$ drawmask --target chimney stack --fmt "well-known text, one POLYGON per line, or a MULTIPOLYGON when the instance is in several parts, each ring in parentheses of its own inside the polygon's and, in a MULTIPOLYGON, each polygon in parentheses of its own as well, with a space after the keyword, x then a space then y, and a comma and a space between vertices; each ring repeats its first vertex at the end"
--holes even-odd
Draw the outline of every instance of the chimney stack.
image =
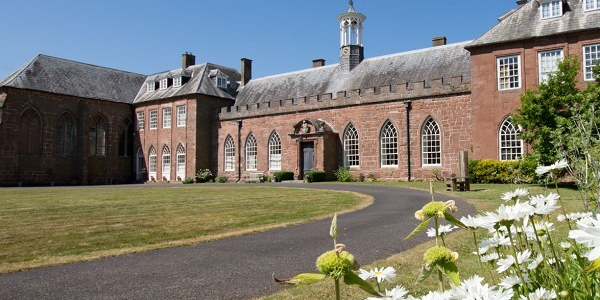
POLYGON ((251 80, 252 76, 252 60, 246 58, 242 58, 241 61, 241 86, 244 86, 251 80))
POLYGON ((314 60, 313 61, 313 68, 316 68, 325 66, 325 60, 323 59, 316 59, 314 60))
POLYGON ((195 65, 195 57, 192 53, 184 52, 186 53, 182 54, 182 69, 186 69, 190 66, 195 65))
POLYGON ((520 0, 516 2, 519 7, 521 7, 529 2, 527 1, 529 0, 520 0))
POLYGON ((446 45, 447 41, 447 38, 444 36, 437 36, 439 37, 435 37, 432 39, 432 43, 433 47, 446 45))

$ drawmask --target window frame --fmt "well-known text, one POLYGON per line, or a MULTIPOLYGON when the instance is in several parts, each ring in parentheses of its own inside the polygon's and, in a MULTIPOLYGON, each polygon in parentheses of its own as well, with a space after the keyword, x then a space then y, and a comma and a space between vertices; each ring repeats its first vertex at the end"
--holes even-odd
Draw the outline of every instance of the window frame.
POLYGON ((176 155, 176 176, 180 177, 183 180, 185 178, 186 172, 186 151, 184 146, 180 143, 177 148, 176 155))
POLYGON ((57 125, 57 134, 59 138, 57 144, 56 154, 64 156, 73 156, 77 154, 77 125, 74 117, 70 113, 66 112, 61 115, 61 116, 59 121, 57 125))
POLYGON ((155 82, 147 82, 146 85, 146 92, 151 92, 155 91, 155 82))
POLYGON ((157 178, 157 152, 155 147, 151 146, 149 151, 148 164, 148 175, 151 179, 153 176, 155 181, 157 178))
POLYGON ((505 91, 521 89, 521 72, 521 54, 511 55, 498 57, 496 58, 497 72, 496 71, 497 79, 497 87, 499 91, 505 91), (516 75, 511 73, 515 71, 510 67, 515 68, 516 65, 516 75), (508 70, 502 70, 502 67, 508 67, 508 70), (516 58, 516 62, 511 61, 516 58), (516 86, 510 86, 515 84, 516 82, 516 86), (513 79, 516 77, 516 80, 513 79), (507 86, 509 87, 502 87, 507 86))
POLYGON ((542 83, 546 82, 551 74, 555 73, 558 69, 559 62, 563 59, 564 55, 563 49, 554 49, 552 50, 546 50, 538 52, 538 83, 542 83), (547 67, 549 62, 554 62, 553 67, 551 65, 552 71, 543 70, 546 65, 547 67), (554 56, 551 54, 559 52, 558 56, 554 56), (551 56, 549 57, 542 57, 546 54, 551 56), (551 60, 552 57, 555 60, 551 60))
POLYGON ((161 159, 161 176, 162 174, 161 179, 169 181, 171 180, 171 153, 170 149, 166 144, 163 148, 161 159))
POLYGON ((144 129, 145 124, 144 123, 144 111, 138 111, 136 115, 137 122, 136 127, 137 125, 137 131, 143 131, 144 129))
POLYGON ((163 129, 167 129, 171 128, 172 120, 172 108, 170 107, 163 107, 162 110, 163 115, 162 116, 162 127, 163 129))
POLYGON ((499 161, 513 161, 517 160, 523 156, 524 152, 524 144, 523 140, 518 138, 519 133, 519 129, 510 121, 510 116, 505 118, 502 122, 499 127, 498 133, 499 161), (508 143, 512 143, 509 146, 503 146, 508 143), (508 150, 507 152, 502 150, 508 150))
POLYGON ((600 8, 600 0, 584 0, 584 11, 590 11, 599 10, 600 8), (588 6, 591 2, 593 5, 593 7, 588 6))
POLYGON ((246 139, 245 154, 246 152, 246 170, 249 171, 256 171, 257 169, 257 157, 258 153, 256 137, 251 132, 246 139))
POLYGON ((432 117, 428 117, 423 124, 421 131, 421 160, 422 166, 427 167, 438 167, 442 165, 442 146, 441 129, 438 122, 432 117))
POLYGON ((398 142, 398 132, 394 124, 389 120, 387 120, 382 127, 379 138, 380 150, 380 164, 382 168, 398 167, 399 163, 398 142))
POLYGON ((227 82, 227 78, 222 76, 216 76, 216 83, 217 87, 226 89, 228 85, 227 82))
POLYGON ((269 140, 269 170, 274 170, 276 171, 281 170, 282 156, 281 138, 278 133, 275 131, 270 135, 269 140))
POLYGON ((545 1, 540 1, 540 17, 543 21, 544 20, 561 17, 563 14, 563 5, 562 0, 543 0, 545 1), (545 13, 549 13, 546 16, 545 13))
POLYGON ((88 134, 89 143, 88 148, 89 152, 88 155, 91 156, 106 157, 108 152, 108 124, 104 118, 100 116, 92 119, 91 127, 89 127, 88 134))
POLYGON ((224 171, 235 171, 235 144, 233 139, 230 134, 228 135, 225 141, 224 148, 224 171))
POLYGON ((184 127, 186 126, 187 118, 187 110, 186 105, 178 105, 177 107, 176 105, 177 115, 177 127, 184 127))
POLYGON ((582 50, 583 54, 583 71, 584 81, 594 81, 593 71, 594 67, 600 64, 600 44, 591 44, 589 45, 584 45, 582 50), (595 51, 590 51, 587 49, 591 49, 595 47, 595 51), (591 52, 591 56, 596 56, 587 58, 590 56, 587 52, 591 52))
POLYGON ((166 90, 168 87, 168 78, 164 78, 159 81, 159 89, 162 90, 166 90))
POLYGON ((344 166, 350 168, 360 168, 360 136, 358 131, 356 127, 351 123, 346 126, 346 129, 344 130, 343 141, 344 161, 344 166))
POLYGON ((156 130, 158 127, 158 109, 152 109, 150 110, 149 111, 149 129, 152 130, 156 130))
POLYGON ((181 87, 182 85, 182 76, 175 76, 173 79, 173 87, 181 87))

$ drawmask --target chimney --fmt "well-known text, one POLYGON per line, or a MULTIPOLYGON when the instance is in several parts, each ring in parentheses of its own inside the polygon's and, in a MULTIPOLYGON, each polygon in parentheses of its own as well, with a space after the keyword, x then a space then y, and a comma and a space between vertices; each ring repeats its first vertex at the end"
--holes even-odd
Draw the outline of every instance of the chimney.
POLYGON ((519 7, 521 7, 529 2, 527 1, 529 0, 520 0, 516 2, 519 7))
POLYGON ((252 76, 252 60, 246 58, 242 58, 241 61, 241 86, 244 86, 251 80, 252 76))
POLYGON ((325 60, 323 59, 316 59, 314 60, 313 61, 313 68, 316 68, 325 66, 325 60))
POLYGON ((432 43, 433 47, 446 45, 447 41, 447 38, 444 36, 437 36, 439 37, 435 37, 432 39, 432 43))
POLYGON ((182 69, 186 69, 190 66, 195 65, 195 57, 192 53, 184 52, 186 53, 182 54, 182 69))

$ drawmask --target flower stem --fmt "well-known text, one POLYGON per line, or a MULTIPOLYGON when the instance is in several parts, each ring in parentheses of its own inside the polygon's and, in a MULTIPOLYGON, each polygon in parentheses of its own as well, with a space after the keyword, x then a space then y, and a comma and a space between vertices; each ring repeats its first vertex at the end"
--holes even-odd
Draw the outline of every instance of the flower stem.
POLYGON ((335 279, 335 286, 336 296, 336 300, 341 300, 340 288, 339 279, 335 279))
POLYGON ((505 227, 507 228, 508 236, 511 242, 511 247, 514 259, 515 259, 515 266, 517 273, 518 276, 522 284, 524 291, 524 292, 528 300, 529 298, 529 292, 525 281, 519 264, 515 246, 512 234, 511 235, 510 225, 506 225, 505 227))

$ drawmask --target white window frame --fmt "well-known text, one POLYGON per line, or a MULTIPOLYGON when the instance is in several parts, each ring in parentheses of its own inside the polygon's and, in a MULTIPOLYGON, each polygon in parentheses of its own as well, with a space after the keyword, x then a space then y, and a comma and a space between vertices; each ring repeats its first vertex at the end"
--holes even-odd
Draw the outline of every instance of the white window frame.
POLYGON ((177 127, 185 127, 186 125, 186 105, 178 105, 180 106, 176 106, 177 112, 177 127))
POLYGON ((149 153, 148 166, 148 174, 151 180, 153 177, 156 181, 157 179, 157 153, 156 149, 152 146, 150 149, 149 153))
POLYGON ((222 88, 227 88, 227 78, 221 76, 217 76, 216 79, 216 81, 217 87, 222 88))
POLYGON ((246 170, 250 171, 254 171, 257 170, 257 144, 255 136, 251 133, 247 137, 246 141, 246 145, 245 149, 246 155, 246 170))
POLYGON ((600 9, 600 0, 584 0, 585 4, 584 5, 584 10, 587 11, 597 10, 600 9))
POLYGON ((281 170, 281 163, 282 159, 281 152, 281 141, 280 137, 277 132, 274 131, 271 135, 269 139, 269 170, 281 170))
POLYGON ((591 45, 587 45, 583 46, 583 63, 584 81, 590 81, 594 80, 593 71, 594 67, 600 63, 600 44, 595 44, 591 45))
POLYGON ((151 109, 153 110, 149 110, 149 129, 154 130, 156 130, 158 127, 158 110, 156 109, 151 109))
POLYGON ((162 157, 162 180, 169 181, 170 181, 171 169, 171 153, 169 147, 165 145, 163 148, 162 157))
POLYGON ((235 144, 233 138, 229 135, 226 139, 224 149, 224 171, 234 171, 235 169, 235 144))
POLYGON ((186 176, 186 154, 185 147, 181 144, 179 144, 177 149, 176 164, 177 162, 176 169, 176 176, 184 180, 186 176))
POLYGON ((521 88, 521 64, 520 55, 514 55, 510 56, 497 57, 497 68, 498 86, 498 90, 513 90, 521 88))
POLYGON ((344 132, 344 137, 343 141, 344 149, 344 167, 355 168, 360 167, 360 162, 359 139, 359 135, 358 131, 354 125, 351 122, 346 128, 344 132))
POLYGON ((139 131, 143 131, 144 129, 144 113, 143 111, 139 111, 138 113, 137 111, 137 130, 139 131))
POLYGON ((510 117, 506 117, 500 125, 498 134, 499 148, 499 159, 502 161, 510 161, 517 160, 523 156, 523 140, 518 138, 519 131, 510 120, 510 117))
POLYGON ((538 75, 539 83, 547 82, 549 76, 557 71, 560 60, 562 60, 563 56, 563 49, 556 49, 554 50, 542 51, 538 52, 538 75))
POLYGON ((173 87, 181 87, 182 85, 182 76, 175 76, 173 79, 173 87))
POLYGON ((146 85, 147 92, 151 92, 155 91, 155 82, 147 82, 146 85))
POLYGON ((160 90, 164 90, 168 88, 168 79, 166 78, 162 79, 161 79, 159 84, 159 88, 160 90))
POLYGON ((388 120, 384 125, 381 130, 380 137, 380 153, 381 167, 397 167, 399 162, 398 147, 398 138, 397 131, 395 127, 392 122, 388 120))
POLYGON ((440 126, 434 118, 430 117, 423 123, 423 127, 421 131, 421 149, 422 165, 431 167, 432 166, 441 166, 442 152, 442 143, 440 126))
POLYGON ((163 116, 162 121, 162 128, 169 129, 167 128, 171 128, 171 121, 172 111, 171 107, 163 107, 162 110, 163 116))
POLYGON ((548 19, 560 17, 563 15, 563 5, 562 0, 543 0, 545 1, 540 1, 540 15, 541 19, 548 19))

